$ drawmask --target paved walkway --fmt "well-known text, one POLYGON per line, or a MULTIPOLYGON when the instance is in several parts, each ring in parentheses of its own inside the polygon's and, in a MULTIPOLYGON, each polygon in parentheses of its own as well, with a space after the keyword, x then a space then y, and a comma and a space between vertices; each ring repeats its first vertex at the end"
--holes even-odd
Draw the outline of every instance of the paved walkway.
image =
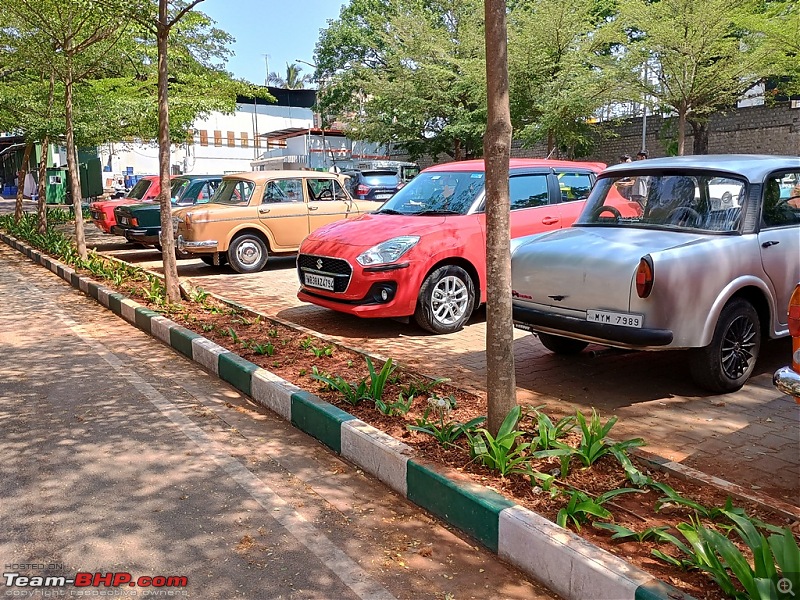
POLYGON ((556 597, 493 555, 458 536, 423 511, 276 416, 249 401, 229 385, 113 314, 18 252, 0 242, 0 346, 3 356, 0 366, 0 555, 5 573, 73 577, 76 572, 131 573, 133 577, 174 576, 189 578, 185 588, 152 590, 126 586, 91 592, 70 587, 41 590, 14 586, 0 579, 0 597, 146 596, 153 595, 201 599, 430 600, 482 598, 547 600, 556 597))

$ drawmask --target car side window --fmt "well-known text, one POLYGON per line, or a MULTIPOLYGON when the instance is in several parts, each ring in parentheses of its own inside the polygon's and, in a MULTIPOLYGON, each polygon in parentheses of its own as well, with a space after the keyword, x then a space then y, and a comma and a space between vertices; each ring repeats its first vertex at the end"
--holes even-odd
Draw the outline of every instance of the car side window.
POLYGON ((537 174, 535 175, 520 175, 511 177, 509 181, 510 205, 511 210, 536 207, 549 204, 549 195, 546 174, 537 174))
POLYGON ((764 187, 764 194, 762 214, 762 227, 769 228, 792 226, 800 226, 800 172, 771 177, 767 180, 764 187))
POLYGON ((281 179, 267 182, 261 203, 292 202, 298 202, 303 201, 302 182, 300 179, 281 179))
POLYGON ((567 202, 587 199, 592 187, 592 181, 591 177, 588 173, 568 172, 558 172, 556 174, 559 184, 561 198, 561 202, 567 202))
POLYGON ((318 179, 308 179, 308 185, 311 199, 314 201, 327 201, 337 199, 344 199, 347 197, 337 179, 320 178, 318 179))

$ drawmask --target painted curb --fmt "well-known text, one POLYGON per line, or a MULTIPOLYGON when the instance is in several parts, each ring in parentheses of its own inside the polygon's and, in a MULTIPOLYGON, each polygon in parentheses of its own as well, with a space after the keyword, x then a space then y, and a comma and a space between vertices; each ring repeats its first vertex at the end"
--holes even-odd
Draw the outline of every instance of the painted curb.
MULTIPOLYGON (((413 502, 461 530, 521 570, 569 600, 595 599, 634 600, 693 600, 688 596, 619 558, 491 490, 469 482, 460 482, 441 469, 413 460, 411 448, 331 404, 164 317, 56 262, 49 267, 69 283, 132 324, 199 364, 355 464, 413 502)), ((9 236, 0 233, 0 239, 44 265, 40 253, 9 236)))

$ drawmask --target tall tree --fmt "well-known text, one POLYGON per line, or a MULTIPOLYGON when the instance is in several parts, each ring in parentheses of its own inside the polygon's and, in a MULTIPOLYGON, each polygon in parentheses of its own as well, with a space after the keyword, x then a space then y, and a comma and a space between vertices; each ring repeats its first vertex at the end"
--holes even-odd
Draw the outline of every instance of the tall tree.
POLYGON ((268 84, 285 89, 303 89, 305 86, 313 81, 313 75, 309 74, 301 75, 303 69, 295 63, 287 63, 285 77, 275 72, 270 73, 268 77, 268 84))
POLYGON ((485 0, 485 28, 487 103, 487 123, 484 138, 484 153, 486 168, 486 190, 487 332, 486 337, 488 428, 496 436, 505 417, 516 404, 516 396, 511 293, 510 227, 509 165, 512 129, 510 115, 506 7, 506 0, 485 0))
POLYGON ((342 114, 353 135, 361 139, 404 147, 412 156, 445 154, 457 160, 480 155, 486 115, 485 86, 485 63, 482 19, 476 18, 482 8, 480 0, 358 0, 342 10, 340 18, 323 31, 315 52, 318 80, 325 81, 324 112, 342 114))
POLYGON ((655 3, 644 0, 621 0, 618 23, 631 33, 631 39, 622 62, 629 89, 652 98, 655 105, 677 114, 678 154, 684 155, 687 122, 700 127, 713 113, 735 106, 737 100, 769 71, 770 58, 762 36, 744 26, 754 12, 756 0, 708 0, 701 4, 693 0, 661 0, 655 3), (645 78, 642 74, 645 64, 652 76, 645 78))
POLYGON ((597 134, 588 119, 614 96, 617 85, 612 62, 609 58, 611 45, 616 39, 614 33, 607 25, 608 7, 606 2, 595 0, 528 0, 516 2, 509 15, 509 66, 511 82, 511 98, 512 120, 518 131, 517 138, 531 144, 546 138, 548 145, 548 154, 563 148, 570 158, 587 154, 597 134))
MULTIPOLYGON (((63 84, 64 95, 65 141, 71 194, 75 218, 76 243, 80 256, 85 259, 87 254, 81 205, 82 198, 75 141, 74 96, 76 83, 86 80, 103 69, 104 60, 112 51, 128 23, 122 18, 119 7, 112 2, 101 4, 85 0, 74 0, 66 3, 55 0, 5 0, 5 11, 22 30, 35 36, 40 61, 39 66, 51 65, 58 81, 63 84)), ((31 49, 30 45, 26 43, 25 48, 31 49)))

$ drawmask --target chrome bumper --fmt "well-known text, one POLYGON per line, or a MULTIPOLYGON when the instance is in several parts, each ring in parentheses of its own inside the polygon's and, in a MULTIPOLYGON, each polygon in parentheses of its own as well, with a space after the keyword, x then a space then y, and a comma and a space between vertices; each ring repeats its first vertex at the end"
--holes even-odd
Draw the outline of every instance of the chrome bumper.
POLYGON ((195 249, 202 250, 211 249, 215 250, 217 248, 218 242, 215 240, 189 241, 185 240, 182 235, 178 235, 177 241, 178 249, 182 251, 190 251, 195 249))
POLYGON ((773 383, 777 389, 783 393, 800 399, 800 373, 793 370, 789 365, 781 368, 774 373, 773 378, 773 383))

